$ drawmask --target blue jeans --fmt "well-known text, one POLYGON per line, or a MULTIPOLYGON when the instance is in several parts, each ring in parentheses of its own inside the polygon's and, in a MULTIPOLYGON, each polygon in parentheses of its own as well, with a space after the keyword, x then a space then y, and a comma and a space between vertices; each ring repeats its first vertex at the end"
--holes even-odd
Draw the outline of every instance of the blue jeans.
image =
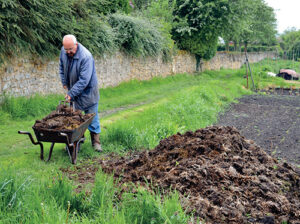
POLYGON ((91 132, 93 132, 99 134, 101 132, 100 123, 98 112, 98 103, 96 103, 96 104, 90 107, 85 110, 84 109, 85 114, 94 113, 96 113, 95 117, 93 119, 92 123, 88 126, 88 130, 91 132))

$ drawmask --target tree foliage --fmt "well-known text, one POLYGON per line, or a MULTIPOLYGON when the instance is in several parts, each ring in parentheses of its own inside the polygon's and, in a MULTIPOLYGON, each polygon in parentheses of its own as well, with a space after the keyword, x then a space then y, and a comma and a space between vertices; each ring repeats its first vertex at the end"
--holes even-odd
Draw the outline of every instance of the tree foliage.
POLYGON ((293 28, 292 29, 286 30, 280 37, 280 42, 279 42, 281 50, 281 54, 286 58, 292 60, 299 60, 300 58, 300 30, 297 30, 293 28))
MULTIPOLYGON (((87 0, 86 3, 86 5, 89 10, 90 11, 97 14, 101 14, 106 15, 115 13, 121 11, 119 12, 129 13, 131 10, 131 8, 128 0, 87 0)), ((80 0, 82 1, 84 0, 80 0)))
POLYGON ((154 0, 132 0, 131 2, 135 8, 137 10, 141 10, 147 8, 150 3, 156 1, 154 0))
POLYGON ((203 0, 199 1, 193 0, 178 0, 176 3, 176 7, 174 12, 175 20, 172 35, 179 47, 179 48, 187 50, 199 56, 200 58, 209 59, 214 56, 217 45, 218 38, 223 31, 228 21, 230 13, 230 9, 228 0, 203 0))
POLYGON ((258 44, 272 46, 270 45, 275 45, 276 41, 275 35, 276 33, 276 21, 275 14, 273 8, 269 7, 263 0, 230 0, 231 13, 230 18, 230 23, 226 26, 226 30, 222 36, 226 43, 232 40, 235 44, 239 44, 243 43, 246 47, 250 44, 258 44))
POLYGON ((155 0, 157 1, 152 1, 148 6, 148 7, 142 10, 141 11, 140 15, 148 19, 154 23, 157 24, 163 37, 163 48, 162 46, 163 57, 166 61, 170 59, 173 52, 174 46, 174 41, 171 34, 173 21, 173 14, 175 6, 176 1, 174 0, 155 0))

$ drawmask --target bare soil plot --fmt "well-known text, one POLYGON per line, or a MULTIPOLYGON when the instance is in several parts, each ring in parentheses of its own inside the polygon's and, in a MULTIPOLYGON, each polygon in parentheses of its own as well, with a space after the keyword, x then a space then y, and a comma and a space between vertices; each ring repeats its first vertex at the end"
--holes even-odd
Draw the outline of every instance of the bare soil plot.
POLYGON ((292 91, 288 90, 275 89, 268 91, 268 95, 252 95, 241 98, 238 103, 231 105, 230 109, 219 118, 218 125, 226 125, 235 127, 248 139, 252 139, 268 153, 276 157, 298 165, 300 164, 300 101, 299 90, 292 91))

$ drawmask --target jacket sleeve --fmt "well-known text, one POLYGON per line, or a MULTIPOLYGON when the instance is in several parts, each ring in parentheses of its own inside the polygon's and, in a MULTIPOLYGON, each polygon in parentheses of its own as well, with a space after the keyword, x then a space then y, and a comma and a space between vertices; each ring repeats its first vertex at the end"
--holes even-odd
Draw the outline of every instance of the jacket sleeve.
POLYGON ((63 86, 67 86, 66 80, 65 79, 64 70, 64 66, 62 58, 62 50, 60 54, 59 65, 59 73, 61 80, 63 86))
POLYGON ((92 76, 94 66, 94 62, 92 57, 90 56, 88 57, 86 57, 81 61, 79 75, 78 80, 68 93, 68 94, 72 99, 76 96, 80 95, 87 86, 89 83, 92 76))

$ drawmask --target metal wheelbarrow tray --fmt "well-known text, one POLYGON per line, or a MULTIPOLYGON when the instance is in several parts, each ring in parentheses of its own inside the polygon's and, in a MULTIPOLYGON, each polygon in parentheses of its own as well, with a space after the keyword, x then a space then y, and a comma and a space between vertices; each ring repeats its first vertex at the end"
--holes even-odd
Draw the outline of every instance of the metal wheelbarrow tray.
POLYGON ((51 158, 52 153, 55 143, 66 143, 66 149, 70 158, 71 164, 76 164, 77 159, 77 155, 80 148, 80 144, 84 142, 85 138, 84 137, 84 133, 94 118, 95 114, 94 114, 75 129, 69 130, 55 130, 43 128, 38 128, 34 126, 32 127, 34 131, 35 135, 37 139, 37 142, 35 142, 30 132, 18 131, 19 134, 24 134, 28 135, 32 143, 35 145, 39 144, 41 149, 40 156, 41 160, 44 160, 44 151, 43 142, 50 142, 52 143, 50 147, 49 155, 47 161, 48 162, 51 158))

